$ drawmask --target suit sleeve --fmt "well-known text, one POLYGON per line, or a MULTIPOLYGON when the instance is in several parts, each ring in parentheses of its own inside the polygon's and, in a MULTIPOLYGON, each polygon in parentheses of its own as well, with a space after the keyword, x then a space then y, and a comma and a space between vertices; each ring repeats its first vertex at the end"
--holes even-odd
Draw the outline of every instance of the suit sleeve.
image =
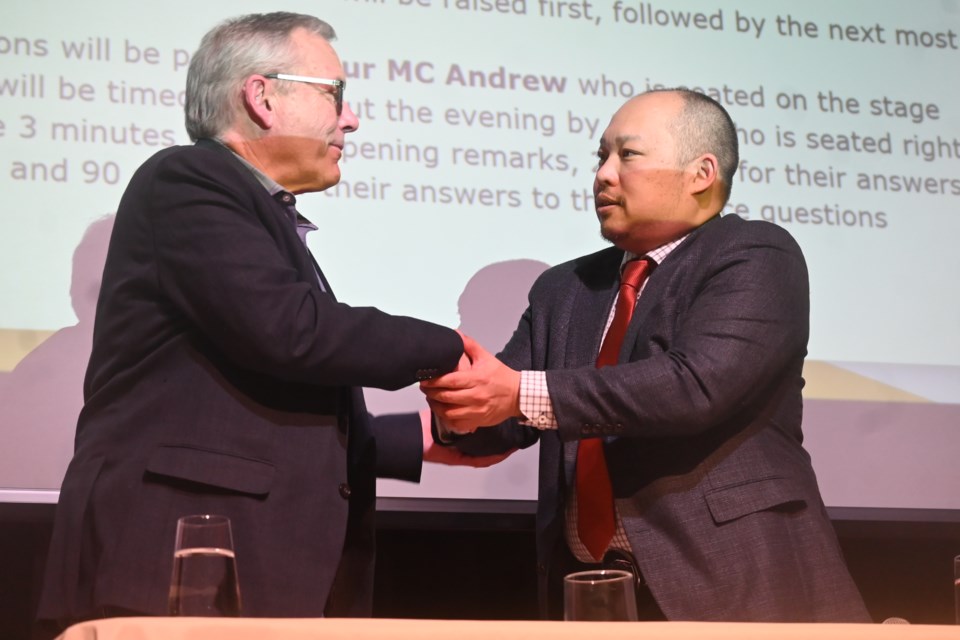
POLYGON ((337 302, 320 290, 313 278, 305 278, 281 247, 275 211, 237 177, 237 169, 215 152, 171 155, 158 167, 147 198, 159 288, 177 314, 237 365, 282 379, 322 385, 353 385, 395 389, 414 382, 420 370, 452 371, 462 351, 462 341, 453 330, 411 318, 391 316, 373 308, 356 308, 337 302))
MULTIPOLYGON (((701 433, 747 408, 758 394, 768 393, 770 380, 781 379, 783 372, 795 367, 797 384, 803 386, 800 374, 808 336, 809 298, 807 272, 800 248, 781 228, 766 225, 744 237, 728 234, 701 255, 702 263, 689 267, 696 275, 683 284, 688 289, 662 301, 652 322, 665 328, 663 334, 672 335, 661 350, 643 343, 644 354, 630 362, 609 367, 546 371, 561 439, 569 440, 606 435, 641 437, 688 436, 701 433)), ((640 339, 654 342, 648 333, 640 339)))
MULTIPOLYGON (((479 429, 472 434, 456 439, 456 448, 469 455, 478 456, 502 453, 515 448, 526 448, 539 441, 540 431, 530 426, 522 425, 515 419, 510 419, 498 425, 479 429)), ((517 370, 532 369, 533 365, 531 335, 532 337, 532 309, 528 307, 521 318, 518 326, 509 342, 497 357, 507 365, 517 370)))
POLYGON ((385 414, 370 418, 377 450, 376 463, 376 477, 419 482, 422 470, 423 452, 423 440, 419 413, 385 414))

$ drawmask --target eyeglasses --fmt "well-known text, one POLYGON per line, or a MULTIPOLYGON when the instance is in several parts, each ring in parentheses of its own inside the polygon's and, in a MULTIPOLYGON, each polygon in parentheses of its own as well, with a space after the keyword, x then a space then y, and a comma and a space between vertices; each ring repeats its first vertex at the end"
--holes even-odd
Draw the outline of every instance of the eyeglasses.
POLYGON ((339 117, 342 113, 343 101, 343 96, 346 84, 346 80, 334 79, 328 79, 280 73, 272 73, 268 74, 264 74, 264 77, 273 79, 322 85, 334 87, 336 113, 339 117))

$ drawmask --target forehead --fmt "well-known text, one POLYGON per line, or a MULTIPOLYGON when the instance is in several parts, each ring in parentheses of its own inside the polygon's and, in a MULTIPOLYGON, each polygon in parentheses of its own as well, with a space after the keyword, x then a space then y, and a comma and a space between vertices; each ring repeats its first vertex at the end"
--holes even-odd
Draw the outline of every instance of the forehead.
POLYGON ((682 108, 683 102, 679 96, 669 93, 652 93, 634 97, 626 103, 615 113, 603 135, 602 143, 608 145, 618 144, 627 139, 660 139, 668 135, 670 126, 682 108))
POLYGON ((302 28, 298 28, 291 33, 290 41, 298 61, 298 68, 296 72, 302 75, 330 78, 343 78, 343 73, 341 61, 330 43, 325 39, 302 28))

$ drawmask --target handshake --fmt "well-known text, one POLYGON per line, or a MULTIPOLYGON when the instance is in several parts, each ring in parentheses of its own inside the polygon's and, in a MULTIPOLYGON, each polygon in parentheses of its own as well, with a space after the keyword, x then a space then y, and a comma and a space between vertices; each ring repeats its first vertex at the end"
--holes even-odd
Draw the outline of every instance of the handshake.
POLYGON ((512 417, 520 417, 519 396, 521 374, 507 366, 467 335, 461 334, 464 344, 464 352, 455 370, 439 377, 421 382, 420 389, 425 395, 430 408, 443 425, 443 430, 449 433, 462 434, 470 433, 481 427, 492 426, 512 417))

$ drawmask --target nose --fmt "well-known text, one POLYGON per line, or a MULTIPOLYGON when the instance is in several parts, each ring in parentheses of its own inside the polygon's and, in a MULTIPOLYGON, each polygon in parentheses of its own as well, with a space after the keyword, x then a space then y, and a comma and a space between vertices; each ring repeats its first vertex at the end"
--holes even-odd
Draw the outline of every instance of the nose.
POLYGON ((612 154, 598 165, 595 176, 595 183, 605 185, 615 184, 617 180, 616 157, 612 154))
POLYGON ((359 118, 350 107, 349 103, 345 102, 339 118, 339 127, 346 133, 352 132, 357 130, 359 126, 359 118))

